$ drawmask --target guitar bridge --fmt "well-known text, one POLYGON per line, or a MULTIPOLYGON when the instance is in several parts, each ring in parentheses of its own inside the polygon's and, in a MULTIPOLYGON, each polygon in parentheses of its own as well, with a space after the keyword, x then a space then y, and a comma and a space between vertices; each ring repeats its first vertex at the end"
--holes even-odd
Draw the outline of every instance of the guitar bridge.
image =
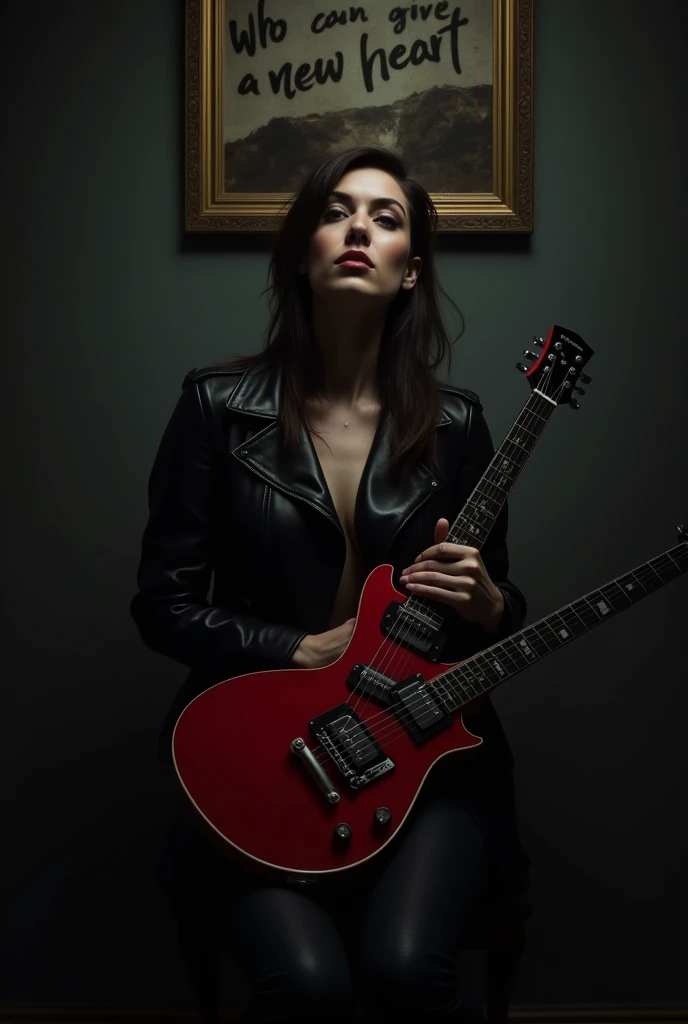
POLYGON ((324 747, 352 790, 358 790, 390 772, 395 768, 395 762, 387 756, 370 731, 349 703, 343 702, 309 722, 309 726, 317 739, 324 747))

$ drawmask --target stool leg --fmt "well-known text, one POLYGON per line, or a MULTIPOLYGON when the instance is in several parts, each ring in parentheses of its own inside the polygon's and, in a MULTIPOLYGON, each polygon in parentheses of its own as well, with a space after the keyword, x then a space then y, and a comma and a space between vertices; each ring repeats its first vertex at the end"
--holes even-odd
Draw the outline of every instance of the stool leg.
POLYGON ((525 940, 512 946, 488 950, 488 991, 487 1020, 488 1024, 508 1024, 509 1009, 513 987, 519 965, 525 946, 525 940))

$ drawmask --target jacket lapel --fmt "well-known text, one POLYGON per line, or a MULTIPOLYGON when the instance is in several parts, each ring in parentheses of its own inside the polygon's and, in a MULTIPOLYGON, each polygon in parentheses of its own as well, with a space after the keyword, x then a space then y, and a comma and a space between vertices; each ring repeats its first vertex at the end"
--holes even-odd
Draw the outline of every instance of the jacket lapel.
MULTIPOLYGON (((311 505, 324 515, 343 538, 343 530, 310 434, 302 427, 297 450, 292 455, 286 451, 277 427, 277 418, 283 383, 282 369, 258 364, 246 369, 226 404, 232 412, 263 419, 266 424, 250 438, 233 449, 231 454, 248 469, 279 490, 311 505)), ((443 484, 422 462, 414 466, 400 484, 395 485, 389 475, 389 422, 384 415, 379 422, 361 478, 356 503, 354 520, 358 542, 369 571, 384 559, 397 533, 412 514, 433 494, 437 493, 443 484)), ((437 423, 438 428, 448 426, 452 421, 443 408, 437 423)))

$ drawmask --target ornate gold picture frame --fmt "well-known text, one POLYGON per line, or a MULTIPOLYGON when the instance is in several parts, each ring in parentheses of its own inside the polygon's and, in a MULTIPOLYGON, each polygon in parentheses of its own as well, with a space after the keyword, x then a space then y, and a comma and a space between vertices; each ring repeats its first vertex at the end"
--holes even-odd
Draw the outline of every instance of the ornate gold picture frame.
POLYGON ((533 225, 533 80, 532 57, 533 0, 471 0, 397 4, 379 0, 356 5, 329 4, 316 0, 186 0, 185 223, 186 232, 258 233, 277 230, 294 192, 312 169, 333 153, 355 145, 376 143, 396 151, 434 199, 442 233, 531 232, 533 225))

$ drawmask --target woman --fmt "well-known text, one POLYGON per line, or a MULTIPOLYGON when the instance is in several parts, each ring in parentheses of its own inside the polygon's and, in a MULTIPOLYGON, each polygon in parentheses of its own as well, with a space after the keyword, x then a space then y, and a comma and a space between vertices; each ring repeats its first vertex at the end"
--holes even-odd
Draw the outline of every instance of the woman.
MULTIPOLYGON (((437 216, 429 196, 393 154, 379 147, 358 147, 326 160, 305 182, 285 218, 270 262, 272 315, 263 353, 188 374, 157 454, 149 484, 150 517, 144 533, 133 614, 145 644, 192 669, 162 728, 160 755, 169 761, 172 729, 184 706, 201 690, 229 677, 270 668, 325 666, 340 657, 351 636, 362 584, 376 564, 393 563, 395 585, 436 601, 449 636, 441 661, 457 661, 521 627, 526 601, 508 577, 505 509, 482 550, 440 542, 494 453, 477 395, 436 381, 433 370, 452 352, 438 309, 431 243, 437 216), (213 602, 206 600, 214 571, 213 602)), ((527 889, 529 860, 518 839, 513 797, 511 751, 490 701, 469 725, 485 742, 469 764, 447 757, 431 773, 401 834, 376 856, 367 874, 335 887, 293 879, 271 884, 235 869, 193 830, 166 886, 179 917, 206 904, 216 910, 197 922, 198 931, 216 926, 226 936, 253 986, 254 997, 245 1020, 350 1020, 355 1000, 382 1019, 484 1020, 481 1010, 456 983, 456 956, 467 917, 488 891, 517 904, 527 889)))

